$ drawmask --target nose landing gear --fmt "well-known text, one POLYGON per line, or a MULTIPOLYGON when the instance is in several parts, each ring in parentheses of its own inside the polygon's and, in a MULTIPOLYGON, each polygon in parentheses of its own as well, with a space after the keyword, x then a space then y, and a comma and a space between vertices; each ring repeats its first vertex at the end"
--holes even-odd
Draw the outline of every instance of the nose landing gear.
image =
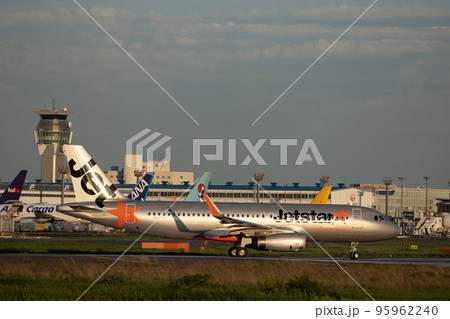
POLYGON ((352 242, 350 243, 351 247, 350 259, 355 260, 359 258, 359 254, 355 251, 357 250, 356 248, 358 244, 358 242, 352 242))

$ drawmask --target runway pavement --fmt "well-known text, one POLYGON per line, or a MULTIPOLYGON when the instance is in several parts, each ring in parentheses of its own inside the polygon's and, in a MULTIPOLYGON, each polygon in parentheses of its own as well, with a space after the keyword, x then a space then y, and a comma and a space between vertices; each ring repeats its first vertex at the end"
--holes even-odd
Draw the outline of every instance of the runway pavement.
MULTIPOLYGON (((348 258, 334 258, 334 260, 328 257, 287 257, 249 256, 245 258, 232 258, 228 256, 186 255, 126 255, 121 258, 120 262, 141 262, 182 264, 193 263, 241 263, 250 261, 260 263, 292 262, 310 264, 331 264, 337 262, 340 264, 367 264, 390 265, 438 266, 450 267, 450 258, 361 258, 357 260, 352 260, 348 258)), ((120 255, 98 254, 0 254, 0 262, 11 261, 50 262, 66 261, 81 262, 101 262, 105 263, 112 262, 117 259, 120 255)))

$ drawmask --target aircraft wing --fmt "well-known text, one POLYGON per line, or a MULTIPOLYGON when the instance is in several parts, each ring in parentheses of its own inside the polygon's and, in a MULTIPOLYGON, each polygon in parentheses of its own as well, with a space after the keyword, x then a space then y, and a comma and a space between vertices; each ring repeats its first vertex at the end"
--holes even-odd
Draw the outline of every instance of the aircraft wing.
POLYGON ((34 212, 36 219, 40 220, 44 220, 49 222, 53 222, 62 219, 55 218, 52 214, 46 213, 38 210, 34 211, 34 212))
POLYGON ((227 224, 226 228, 229 232, 229 236, 230 235, 242 234, 250 236, 255 236, 255 233, 262 234, 262 233, 267 234, 287 232, 297 232, 302 229, 299 227, 281 227, 265 225, 260 224, 225 216, 220 211, 217 207, 211 200, 205 192, 204 197, 206 202, 212 215, 216 218, 220 220, 222 224, 227 224))

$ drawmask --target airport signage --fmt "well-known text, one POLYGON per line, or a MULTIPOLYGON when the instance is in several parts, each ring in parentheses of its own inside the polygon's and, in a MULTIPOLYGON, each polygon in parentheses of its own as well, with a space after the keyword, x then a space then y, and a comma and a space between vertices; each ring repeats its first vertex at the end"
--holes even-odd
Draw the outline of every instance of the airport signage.
POLYGON ((410 220, 414 219, 414 212, 403 212, 403 217, 408 219, 412 219, 410 220))

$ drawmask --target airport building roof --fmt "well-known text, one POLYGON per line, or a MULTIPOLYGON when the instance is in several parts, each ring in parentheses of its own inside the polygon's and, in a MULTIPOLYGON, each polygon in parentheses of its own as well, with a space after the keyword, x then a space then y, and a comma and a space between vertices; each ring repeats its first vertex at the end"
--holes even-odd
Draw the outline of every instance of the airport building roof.
MULTIPOLYGON (((292 185, 279 185, 275 182, 271 182, 273 183, 261 185, 265 190, 272 191, 320 191, 322 187, 321 183, 317 183, 313 186, 302 186, 298 183, 292 183, 292 185)), ((224 184, 209 184, 209 190, 255 190, 255 182, 250 182, 244 185, 239 185, 232 182, 227 182, 224 184)), ((38 179, 35 183, 26 183, 23 190, 48 191, 60 191, 61 187, 61 183, 41 183, 38 179)), ((177 185, 169 184, 165 180, 160 184, 152 184, 151 189, 164 189, 183 190, 190 186, 189 182, 177 185)), ((116 188, 123 189, 130 189, 134 188, 135 184, 118 184, 116 188)), ((348 188, 342 182, 336 185, 338 186, 333 186, 333 190, 348 188)), ((6 188, 10 183, 0 183, 0 190, 6 188)), ((72 184, 70 183, 64 184, 72 190, 72 184)))

